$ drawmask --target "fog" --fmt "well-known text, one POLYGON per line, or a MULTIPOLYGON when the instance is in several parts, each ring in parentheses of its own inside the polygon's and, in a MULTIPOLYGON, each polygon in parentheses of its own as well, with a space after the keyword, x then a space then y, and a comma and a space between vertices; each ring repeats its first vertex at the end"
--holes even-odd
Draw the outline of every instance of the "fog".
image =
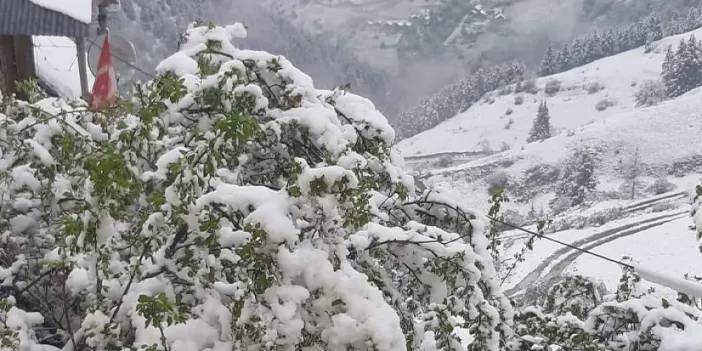
MULTIPOLYGON (((522 0, 482 1, 486 3, 502 4, 506 20, 498 25, 490 26, 459 52, 453 49, 441 50, 429 55, 402 57, 391 50, 385 50, 382 55, 366 46, 362 36, 354 34, 368 29, 363 19, 373 15, 383 19, 383 13, 370 13, 364 5, 356 6, 341 2, 345 12, 334 11, 333 5, 317 5, 330 10, 329 16, 348 16, 354 19, 332 18, 312 30, 296 15, 286 15, 283 6, 305 9, 305 5, 319 0, 296 1, 206 0, 194 2, 190 0, 155 1, 151 0, 122 0, 123 11, 112 14, 113 31, 123 34, 133 40, 138 49, 140 64, 148 69, 153 68, 165 56, 176 50, 179 37, 189 22, 196 20, 209 20, 223 24, 242 22, 249 28, 249 37, 237 44, 242 47, 285 55, 297 66, 312 76, 319 87, 329 88, 350 83, 353 90, 372 99, 376 104, 392 121, 400 112, 454 80, 467 74, 476 68, 516 59, 532 67, 536 66, 549 42, 561 42, 588 31, 595 27, 606 27, 613 22, 624 21, 622 13, 630 17, 635 17, 622 11, 615 16, 609 16, 617 7, 632 8, 631 0, 522 0)), ((660 0, 637 0, 635 7, 643 7, 660 0)), ((390 5, 396 5, 406 0, 384 0, 390 5)))

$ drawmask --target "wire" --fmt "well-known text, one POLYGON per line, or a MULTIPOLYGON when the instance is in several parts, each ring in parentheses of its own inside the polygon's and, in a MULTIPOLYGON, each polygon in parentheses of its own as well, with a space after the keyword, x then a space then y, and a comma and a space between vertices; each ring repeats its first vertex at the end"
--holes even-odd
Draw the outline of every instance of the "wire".
POLYGON ((485 216, 489 219, 497 223, 504 225, 513 229, 521 231, 526 233, 558 244, 575 250, 583 253, 591 255, 600 259, 608 261, 629 269, 635 269, 635 267, 631 264, 602 255, 582 248, 547 236, 533 231, 504 221, 490 216, 485 216))
MULTIPOLYGON (((152 79, 156 77, 156 76, 150 73, 146 70, 134 64, 123 58, 112 53, 110 53, 111 57, 116 59, 121 62, 130 67, 152 79)), ((87 41, 94 45, 98 47, 102 47, 102 46, 91 39, 87 39, 87 41)))

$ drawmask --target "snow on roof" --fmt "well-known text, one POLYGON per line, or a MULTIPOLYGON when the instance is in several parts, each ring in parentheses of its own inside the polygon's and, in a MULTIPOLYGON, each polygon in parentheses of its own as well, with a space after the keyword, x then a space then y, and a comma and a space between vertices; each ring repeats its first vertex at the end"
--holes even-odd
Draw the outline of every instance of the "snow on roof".
POLYGON ((28 0, 38 6, 64 14, 77 20, 84 23, 91 23, 92 19, 92 0, 28 0))

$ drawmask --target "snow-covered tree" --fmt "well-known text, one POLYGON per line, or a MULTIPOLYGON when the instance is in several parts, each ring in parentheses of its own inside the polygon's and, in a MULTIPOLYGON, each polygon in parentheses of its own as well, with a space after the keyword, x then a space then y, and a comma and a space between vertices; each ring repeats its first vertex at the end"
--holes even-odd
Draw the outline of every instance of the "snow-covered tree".
POLYGON ((662 71, 661 76, 669 97, 676 97, 702 85, 702 53, 701 44, 697 41, 693 35, 686 41, 682 39, 674 53, 672 48, 668 48, 662 67, 662 71))
POLYGON ((541 76, 562 72, 572 68, 589 63, 600 58, 616 54, 642 46, 646 46, 646 50, 650 51, 655 47, 654 43, 664 37, 684 33, 699 28, 702 24, 702 10, 697 7, 692 7, 686 20, 673 12, 663 20, 657 13, 645 16, 633 23, 610 29, 601 34, 596 32, 574 39, 569 43, 564 43, 560 49, 556 50, 550 45, 543 59, 549 58, 549 50, 556 52, 556 70, 547 74, 539 72, 541 76))
POLYGON ((0 349, 21 350, 294 350, 502 350, 511 339, 513 308, 498 286, 482 222, 476 215, 434 190, 417 193, 393 145, 395 133, 370 101, 341 90, 315 90, 312 80, 283 57, 235 48, 230 41, 246 34, 242 26, 191 26, 179 52, 159 64, 156 79, 135 88, 133 98, 104 113, 90 113, 81 102, 70 106, 53 98, 32 104, 5 99, 0 107, 0 349))
POLYGON ((692 194, 692 200, 691 215, 693 218, 693 222, 697 232, 697 238, 700 244, 700 251, 702 251, 702 185, 698 185, 695 189, 692 194))
POLYGON ((666 89, 664 85, 661 80, 646 80, 640 84, 638 89, 634 97, 637 107, 642 107, 653 106, 659 104, 667 99, 666 89))
POLYGON ((702 342, 702 312, 683 295, 675 301, 661 298, 652 287, 645 287, 638 275, 629 268, 625 268, 616 293, 608 296, 602 296, 591 279, 578 276, 567 277, 550 289, 546 295, 546 300, 557 302, 549 306, 548 302, 541 305, 522 308, 515 316, 515 330, 519 338, 515 341, 511 350, 596 350, 621 351, 628 350, 695 350, 702 342))
POLYGON ((531 350, 575 350, 590 351, 601 350, 600 345, 588 331, 584 329, 584 321, 592 310, 596 308, 603 301, 597 284, 594 280, 579 276, 568 276, 550 287, 538 306, 529 306, 522 309, 515 315, 515 331, 520 338, 514 343, 519 346, 512 349, 523 351, 531 350))
POLYGON ((546 103, 544 100, 539 106, 536 118, 535 119, 532 128, 529 133, 527 140, 529 142, 543 141, 551 137, 550 114, 546 103))
POLYGON ((596 188, 598 181, 595 171, 599 160, 598 152, 593 147, 583 147, 574 151, 572 155, 565 162, 559 183, 556 190, 557 197, 568 201, 570 206, 576 206, 582 204, 587 198, 596 188))
POLYGON ((559 51, 556 60, 556 64, 558 72, 562 72, 572 68, 572 60, 569 45, 565 44, 559 51))
POLYGON ((467 77, 458 80, 444 87, 437 93, 423 100, 417 105, 401 113, 398 119, 398 131, 402 137, 408 137, 429 129, 467 109, 485 94, 497 89, 502 86, 521 82, 525 79, 526 67, 517 61, 504 64, 478 70, 467 77))
POLYGON ((541 76, 546 76, 551 75, 557 72, 558 65, 557 56, 550 42, 549 45, 543 58, 538 69, 537 73, 541 76))

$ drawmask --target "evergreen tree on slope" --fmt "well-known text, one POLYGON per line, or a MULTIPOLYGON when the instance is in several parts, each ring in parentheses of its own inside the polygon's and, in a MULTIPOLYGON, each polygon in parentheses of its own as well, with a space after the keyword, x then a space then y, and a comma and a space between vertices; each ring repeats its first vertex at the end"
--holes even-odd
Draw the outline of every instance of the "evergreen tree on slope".
POLYGON ((556 73, 558 70, 557 56, 550 42, 549 45, 543 58, 540 64, 538 71, 539 76, 547 76, 556 73))
POLYGON ((588 147, 584 147, 577 150, 566 160, 561 179, 556 190, 557 196, 567 198, 570 202, 571 207, 584 203, 587 198, 596 188, 598 181, 595 171, 599 160, 598 152, 594 148, 588 147))
POLYGON ((527 141, 530 142, 543 141, 551 137, 551 133, 550 118, 549 111, 545 101, 544 101, 539 105, 537 116, 531 129, 527 141))

